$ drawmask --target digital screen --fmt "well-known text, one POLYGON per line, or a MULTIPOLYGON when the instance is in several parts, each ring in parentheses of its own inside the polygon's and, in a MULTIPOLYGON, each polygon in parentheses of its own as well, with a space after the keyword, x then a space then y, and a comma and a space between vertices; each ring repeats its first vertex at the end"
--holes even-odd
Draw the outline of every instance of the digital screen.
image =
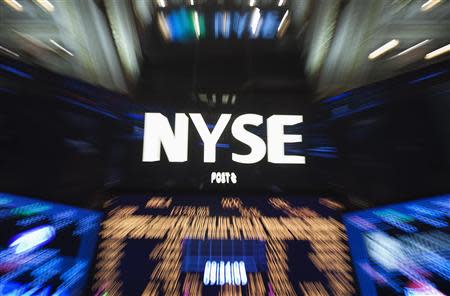
POLYGON ((69 296, 84 295, 83 288, 86 284, 94 253, 102 214, 92 211, 9 194, 0 193, 0 295, 65 295, 69 296))
POLYGON ((108 218, 103 223, 93 286, 93 295, 212 295, 354 295, 353 276, 344 227, 339 218, 342 206, 329 198, 305 197, 298 198, 257 196, 253 197, 185 196, 118 196, 105 203, 108 218))
POLYGON ((437 296, 450 295, 450 234, 449 229, 450 205, 450 195, 437 197, 348 214, 344 216, 352 258, 361 293, 361 295, 404 295, 408 296, 431 295, 437 296))

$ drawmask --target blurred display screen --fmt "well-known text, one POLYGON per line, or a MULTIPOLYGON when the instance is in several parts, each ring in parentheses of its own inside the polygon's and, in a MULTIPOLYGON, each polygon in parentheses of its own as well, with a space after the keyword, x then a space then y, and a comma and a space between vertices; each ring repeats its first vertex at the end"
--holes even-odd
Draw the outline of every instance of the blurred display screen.
POLYGON ((450 237, 448 224, 450 215, 450 195, 437 197, 349 214, 344 217, 355 270, 359 282, 361 295, 410 295, 450 295, 450 237))
POLYGON ((93 211, 7 194, 0 193, 0 295, 83 295, 83 288, 86 284, 87 278, 94 253, 100 224, 101 214, 93 211))
POLYGON ((353 274, 347 248, 345 229, 339 220, 341 205, 328 198, 304 197, 300 198, 255 196, 251 197, 187 196, 119 196, 105 203, 108 218, 104 221, 97 260, 93 295, 201 295, 354 295, 353 274))

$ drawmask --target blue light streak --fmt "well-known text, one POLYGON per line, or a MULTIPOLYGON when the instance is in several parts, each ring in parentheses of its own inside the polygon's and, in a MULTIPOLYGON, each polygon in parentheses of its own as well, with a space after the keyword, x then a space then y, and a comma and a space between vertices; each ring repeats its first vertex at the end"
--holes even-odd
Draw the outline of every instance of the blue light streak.
POLYGON ((415 84, 419 82, 433 78, 441 75, 447 72, 447 70, 441 70, 443 71, 439 71, 428 74, 411 81, 408 82, 411 84, 415 84))
POLYGON ((353 93, 349 92, 345 92, 343 93, 342 93, 338 95, 331 97, 322 101, 324 103, 328 103, 340 100, 347 97, 353 93))
POLYGON ((30 79, 34 78, 29 74, 27 73, 10 66, 4 64, 0 64, 0 69, 1 69, 12 74, 14 74, 23 78, 30 79))

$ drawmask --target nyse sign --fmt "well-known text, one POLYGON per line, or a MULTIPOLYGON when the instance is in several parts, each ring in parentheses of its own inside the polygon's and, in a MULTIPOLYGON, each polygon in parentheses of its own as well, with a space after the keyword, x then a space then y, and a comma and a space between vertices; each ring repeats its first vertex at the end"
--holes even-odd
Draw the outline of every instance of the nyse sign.
MULTIPOLYGON (((184 113, 175 113, 175 127, 172 129, 168 119, 160 113, 145 113, 145 119, 143 153, 143 162, 156 162, 161 160, 161 146, 163 147, 169 162, 188 162, 188 151, 189 117, 193 123, 204 144, 204 163, 216 163, 216 145, 228 124, 231 118, 232 114, 221 114, 216 124, 211 131, 200 113, 189 113, 189 116, 184 113)), ((302 142, 302 136, 298 134, 284 134, 284 126, 292 126, 303 122, 303 115, 273 115, 267 118, 267 144, 258 136, 247 130, 245 125, 260 126, 264 120, 263 116, 255 114, 245 114, 237 117, 231 125, 231 133, 235 139, 249 146, 251 152, 247 154, 232 153, 232 160, 237 163, 252 164, 261 161, 267 155, 268 162, 279 164, 305 164, 305 157, 300 155, 285 155, 285 143, 293 143, 302 142)))

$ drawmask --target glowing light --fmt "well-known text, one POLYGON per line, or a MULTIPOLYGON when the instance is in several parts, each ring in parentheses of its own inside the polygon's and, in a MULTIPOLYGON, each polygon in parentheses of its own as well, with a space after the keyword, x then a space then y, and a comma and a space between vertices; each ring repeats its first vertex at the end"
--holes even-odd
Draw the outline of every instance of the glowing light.
POLYGON ((242 38, 246 25, 249 15, 248 13, 245 13, 241 16, 239 13, 235 12, 234 17, 234 30, 238 37, 238 38, 242 38))
POLYGON ((224 261, 220 261, 220 266, 219 281, 218 280, 219 285, 224 285, 225 283, 225 265, 224 261))
POLYGON ((199 17, 197 11, 194 11, 194 26, 195 32, 197 39, 199 39, 201 34, 200 27, 199 17))
POLYGON ((274 38, 277 32, 278 24, 278 13, 272 11, 267 13, 266 14, 264 18, 261 27, 261 35, 263 38, 270 39, 274 38))
POLYGON ((435 6, 441 2, 441 0, 428 0, 428 1, 424 3, 421 7, 422 12, 423 11, 427 11, 431 9, 435 6))
POLYGON ((290 10, 286 11, 279 25, 277 31, 278 29, 278 37, 281 38, 283 37, 287 29, 290 22, 290 18, 289 11, 290 10))
POLYGON ((203 280, 204 285, 209 285, 210 279, 211 262, 209 261, 207 261, 205 265, 204 271, 204 275, 203 280))
POLYGON ((159 7, 164 7, 162 8, 166 7, 166 4, 165 0, 157 0, 157 3, 159 7))
POLYGON ((255 8, 252 15, 250 25, 251 31, 254 37, 255 36, 257 35, 258 26, 260 21, 261 15, 260 10, 259 8, 255 8))
POLYGON ((14 248, 15 254, 19 254, 31 251, 51 241, 55 236, 56 232, 54 226, 40 226, 30 230, 21 233, 14 237, 12 241, 9 246, 9 248, 14 248))
POLYGON ((233 268, 234 280, 234 284, 237 285, 241 285, 241 278, 240 274, 239 263, 237 262, 233 262, 233 268))
POLYGON ((190 0, 190 5, 193 6, 194 4, 194 0, 190 0))
POLYGON ((256 0, 250 0, 249 2, 249 6, 253 7, 255 4, 256 0))
POLYGON ((403 51, 392 57, 393 58, 403 55, 407 53, 424 45, 430 42, 431 40, 432 39, 427 39, 403 51))
POLYGON ((14 0, 4 0, 4 2, 12 8, 17 11, 23 11, 23 7, 18 1, 14 0))
POLYGON ((232 282, 231 272, 230 265, 231 265, 230 262, 227 262, 225 266, 225 281, 227 284, 231 284, 232 282))
POLYGON ((223 27, 222 31, 223 35, 225 38, 229 38, 230 34, 231 21, 230 20, 230 13, 226 12, 224 12, 223 15, 223 27))
POLYGON ((55 41, 52 39, 50 39, 50 42, 58 48, 67 54, 71 56, 74 56, 74 54, 55 41))
POLYGON ((161 12, 159 12, 157 16, 159 28, 160 28, 161 33, 166 41, 171 39, 172 37, 172 35, 170 29, 169 29, 167 21, 163 13, 161 12))
POLYGON ((285 5, 286 0, 279 0, 278 5, 280 7, 284 5, 285 5))
POLYGON ((242 260, 241 262, 240 260, 239 265, 241 279, 241 283, 242 285, 246 285, 247 283, 247 278, 245 264, 242 260))
POLYGON ((228 261, 226 263, 223 261, 217 262, 208 260, 205 265, 204 271, 203 282, 206 285, 218 285, 223 286, 224 284, 237 285, 246 285, 248 281, 246 271, 245 263, 242 261, 239 262, 237 261, 232 262, 228 261))
POLYGON ((426 55, 425 54, 425 59, 431 59, 446 53, 450 52, 450 44, 447 44, 447 45, 435 50, 431 52, 426 55))
POLYGON ((393 39, 369 54, 368 58, 370 59, 374 59, 382 55, 388 51, 393 49, 394 48, 399 45, 399 40, 395 39, 393 39))
POLYGON ((215 37, 217 40, 220 36, 220 24, 221 16, 221 12, 216 12, 215 14, 214 23, 214 27, 215 37))
POLYGON ((2 46, 0 46, 0 50, 6 53, 16 57, 20 57, 20 55, 15 52, 12 51, 2 46))
POLYGON ((216 284, 216 275, 217 271, 216 270, 217 264, 214 260, 211 264, 210 277, 210 281, 211 285, 212 285, 216 284))
POLYGON ((53 12, 55 10, 54 6, 50 1, 46 0, 36 0, 37 4, 45 10, 49 12, 53 12))

